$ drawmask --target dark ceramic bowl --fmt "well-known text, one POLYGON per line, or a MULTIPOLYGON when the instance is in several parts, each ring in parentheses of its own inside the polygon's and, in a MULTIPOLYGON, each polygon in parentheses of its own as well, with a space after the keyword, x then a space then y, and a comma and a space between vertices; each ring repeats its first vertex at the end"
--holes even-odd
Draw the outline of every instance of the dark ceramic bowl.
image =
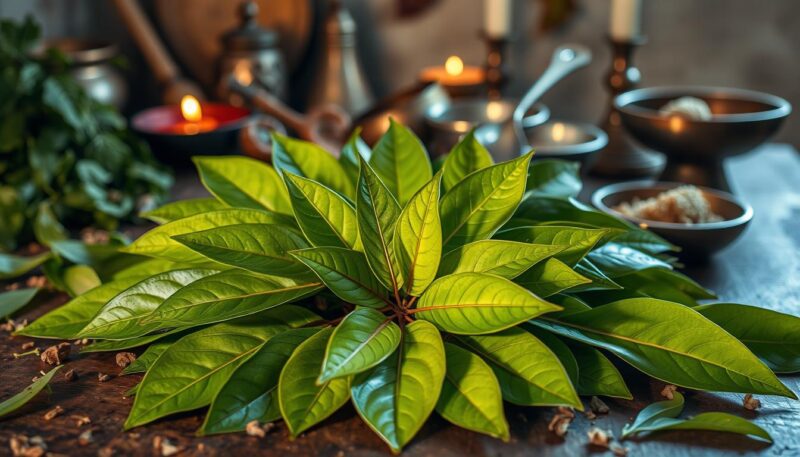
POLYGON ((774 135, 791 110, 790 104, 780 97, 760 92, 739 89, 715 87, 656 87, 639 89, 619 94, 614 101, 614 105, 621 115, 622 124, 631 135, 646 146, 667 155, 668 163, 659 181, 676 181, 711 187, 728 191, 729 187, 722 165, 723 159, 753 150, 774 135), (707 103, 712 113, 712 118, 708 120, 695 120, 679 115, 662 114, 659 110, 669 102, 685 96, 699 98, 707 103))
POLYGON ((679 256, 684 260, 702 260, 728 246, 741 235, 753 217, 753 208, 740 199, 729 193, 713 189, 700 187, 704 196, 708 201, 712 211, 722 217, 722 221, 709 223, 687 224, 661 222, 627 217, 612 208, 624 202, 632 202, 634 198, 647 199, 684 184, 667 182, 632 181, 608 185, 596 190, 592 196, 592 204, 602 211, 627 220, 642 227, 650 230, 683 249, 679 256))
POLYGON ((560 159, 584 162, 608 144, 608 136, 603 130, 593 125, 584 123, 576 123, 558 120, 552 120, 541 125, 535 126, 524 125, 526 134, 530 147, 536 151, 533 160, 544 159, 560 159))

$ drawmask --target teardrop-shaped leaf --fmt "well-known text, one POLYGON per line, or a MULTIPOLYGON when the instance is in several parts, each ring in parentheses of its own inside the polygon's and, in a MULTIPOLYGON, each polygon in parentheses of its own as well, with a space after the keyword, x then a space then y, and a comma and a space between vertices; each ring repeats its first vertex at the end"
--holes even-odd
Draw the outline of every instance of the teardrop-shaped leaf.
POLYGON ((662 260, 630 247, 613 242, 609 242, 589 253, 586 257, 606 275, 612 278, 615 278, 636 272, 644 269, 655 268, 671 269, 673 267, 662 260))
POLYGON ((158 224, 162 224, 198 214, 225 209, 227 208, 225 204, 213 198, 199 198, 193 199, 182 200, 166 204, 156 209, 142 213, 141 217, 148 219, 158 224))
POLYGON ((237 224, 173 236, 174 239, 193 250, 214 261, 224 264, 263 274, 283 275, 293 277, 308 274, 308 270, 287 252, 308 247, 308 243, 300 232, 288 226, 277 224, 237 224))
POLYGON ((474 128, 466 135, 452 148, 444 162, 443 171, 442 183, 445 190, 452 189, 467 176, 474 172, 493 165, 494 161, 486 148, 474 138, 474 128))
POLYGON ((428 155, 424 147, 416 135, 407 128, 391 119, 389 128, 375 146, 369 163, 375 172, 401 205, 405 205, 419 189, 431 180, 433 173, 428 155))
POLYGON ((122 371, 122 374, 145 373, 151 368, 162 354, 171 346, 187 334, 188 333, 176 333, 169 335, 154 342, 139 356, 129 365, 122 371))
POLYGON ((165 224, 148 231, 128 246, 122 249, 124 252, 162 258, 178 262, 209 264, 209 260, 202 255, 190 249, 172 238, 174 236, 186 234, 218 227, 249 223, 278 224, 294 225, 292 218, 281 214, 249 209, 227 209, 197 214, 165 224))
POLYGON ((60 365, 53 368, 46 374, 38 379, 18 393, 0 403, 0 418, 1 418, 15 411, 23 406, 40 392, 47 386, 54 376, 64 365, 60 365))
POLYGON ((219 270, 205 269, 187 269, 167 272, 148 278, 123 291, 107 302, 85 327, 78 333, 77 338, 127 339, 146 335, 157 328, 158 323, 152 323, 145 325, 141 323, 142 318, 149 315, 155 310, 167 299, 183 287, 200 279, 219 273, 219 270))
POLYGON ((332 328, 326 328, 317 333, 298 346, 286 363, 280 374, 278 385, 278 397, 281 415, 285 420, 291 435, 295 437, 305 430, 322 421, 344 405, 350 396, 350 378, 340 378, 317 384, 328 340, 332 332, 332 328))
POLYGON ((579 393, 578 384, 580 376, 580 370, 579 365, 570 347, 563 341, 553 334, 529 324, 524 324, 519 326, 533 335, 549 348, 557 357, 566 371, 573 385, 579 393))
POLYGON ((607 229, 588 229, 560 226, 526 226, 500 231, 495 238, 530 243, 569 246, 554 257, 571 266, 575 264, 594 248, 602 239, 612 233, 607 229))
POLYGON ((191 410, 209 405, 234 370, 261 348, 266 341, 287 329, 285 325, 267 324, 252 319, 227 322, 212 326, 184 337, 169 347, 156 361, 144 377, 138 389, 133 406, 124 425, 126 430, 174 413, 191 410))
POLYGON ((0 280, 10 279, 20 276, 41 265, 52 257, 52 253, 46 252, 35 256, 25 257, 17 256, 9 254, 0 253, 0 280))
POLYGON ((394 235, 394 241, 395 251, 404 281, 404 287, 407 293, 413 296, 419 296, 430 284, 436 276, 442 252, 442 237, 441 224, 438 206, 440 191, 441 174, 437 174, 429 183, 421 188, 408 202, 397 220, 394 235))
POLYGON ((396 222, 401 210, 395 199, 380 179, 366 162, 362 160, 358 185, 356 208, 359 234, 364 247, 368 263, 375 275, 388 290, 398 291, 402 284, 402 279, 394 251, 393 238, 396 222))
POLYGON ((673 392, 673 398, 666 400, 653 403, 642 409, 637 416, 632 424, 627 424, 623 427, 622 436, 623 439, 632 434, 636 433, 640 428, 645 427, 654 422, 663 419, 673 419, 679 416, 683 410, 685 402, 683 395, 679 392, 673 392))
POLYGON ((343 300, 350 303, 370 307, 379 308, 391 304, 386 298, 386 291, 371 271, 363 253, 343 248, 333 247, 320 247, 294 251, 291 254, 315 273, 324 284, 335 294, 343 300))
POLYGON ((201 180, 206 189, 219 200, 233 207, 256 209, 266 209, 275 212, 289 214, 291 210, 288 195, 276 171, 270 166, 264 163, 248 157, 214 156, 196 156, 192 158, 196 166, 201 180))
POLYGON ((694 310, 679 304, 650 298, 635 298, 610 303, 590 310, 553 319, 545 316, 532 322, 566 337, 608 350, 648 375, 676 385, 702 390, 770 394, 796 398, 795 394, 780 382, 772 371, 768 368, 739 341, 724 330, 694 310))
POLYGON ((415 311, 416 317, 432 322, 445 331, 458 334, 479 334, 492 333, 512 326, 547 312, 557 311, 562 309, 539 298, 531 292, 504 278, 480 273, 462 273, 443 277, 435 281, 421 297, 415 311))
POLYGON ((53 338, 66 339, 75 337, 92 319, 100 310, 107 303, 115 296, 146 278, 142 276, 132 276, 106 283, 79 296, 39 318, 29 325, 19 330, 16 334, 40 338, 53 338))
POLYGON ((469 175, 445 194, 441 202, 441 209, 443 240, 446 252, 473 241, 489 238, 512 216, 524 193, 528 166, 533 153, 531 153, 517 159, 479 170, 469 175))
POLYGON ((102 282, 97 273, 93 268, 87 265, 74 265, 64 268, 62 280, 65 291, 72 297, 77 296, 102 284, 102 282))
POLYGON ((457 340, 463 345, 482 357, 492 368, 499 382, 504 400, 515 404, 535 406, 546 406, 561 405, 582 408, 582 405, 566 371, 556 356, 546 345, 529 333, 518 327, 514 327, 492 335, 468 336, 458 336, 457 340))
POLYGON ((358 413, 371 429, 379 435, 390 447, 393 451, 398 452, 414 437, 433 410, 440 395, 446 369, 444 347, 439 333, 432 324, 422 321, 415 321, 405 326, 400 347, 394 354, 370 371, 356 376, 351 391, 354 405, 358 413))
POLYGON ((339 195, 326 187, 308 179, 288 173, 283 174, 290 194, 295 216, 300 227, 308 240, 315 246, 333 246, 349 248, 357 248, 359 244, 356 216, 354 208, 339 195))
POLYGON ((539 160, 531 163, 527 180, 526 194, 532 194, 536 196, 545 195, 555 197, 576 197, 582 188, 582 183, 579 174, 580 165, 578 162, 554 159, 549 159, 545 160, 539 160))
POLYGON ((391 355, 396 349, 400 342, 401 334, 399 327, 393 322, 391 317, 387 317, 378 311, 366 308, 360 308, 350 313, 345 318, 335 329, 328 343, 321 373, 318 382, 322 383, 331 379, 338 378, 362 372, 377 365, 391 355))
POLYGON ((25 306, 33 299, 40 289, 38 288, 24 288, 0 293, 0 318, 3 318, 16 312, 25 306))
POLYGON ((305 340, 320 330, 315 328, 305 328, 286 331, 268 340, 255 354, 236 369, 216 396, 210 407, 203 424, 198 431, 198 435, 206 435, 231 432, 243 431, 249 422, 256 420, 260 422, 273 422, 281 417, 277 396, 278 380, 283 367, 296 348, 305 340))
POLYGON ((492 370, 480 357, 451 343, 445 343, 446 361, 446 374, 441 393, 435 410, 447 420, 457 426, 507 441, 509 437, 509 428, 504 413, 500 386, 492 370))
POLYGON ((355 182, 358 180, 361 160, 369 161, 372 155, 372 151, 365 141, 364 142, 360 135, 362 129, 359 125, 354 130, 348 140, 342 148, 338 161, 342 166, 351 181, 355 182))
POLYGON ((689 419, 684 420, 663 418, 655 420, 631 433, 651 432, 673 430, 695 430, 725 432, 738 434, 763 440, 772 444, 773 440, 767 431, 755 424, 743 418, 723 412, 708 412, 701 413, 689 419))
POLYGON ((514 281, 537 295, 541 297, 546 298, 565 290, 585 284, 589 284, 591 280, 581 275, 564 263, 555 258, 551 258, 546 261, 536 265, 515 279, 514 281))
POLYGON ((701 306, 695 309, 701 314, 724 329, 743 343, 769 367, 774 371, 780 373, 792 373, 800 371, 800 318, 790 315, 754 306, 728 303, 721 303, 701 306))
POLYGON ((541 245, 500 240, 482 240, 467 244, 447 253, 442 259, 439 268, 438 276, 465 272, 488 273, 508 279, 513 279, 529 269, 535 264, 560 252, 567 247, 554 245, 541 245))
POLYGON ((187 327, 183 328, 176 328, 168 331, 164 331, 147 335, 121 340, 97 340, 80 348, 80 353, 106 352, 117 352, 123 350, 154 344, 161 339, 169 337, 181 332, 187 331, 190 328, 187 327))
POLYGON ((252 314, 303 298, 316 292, 323 287, 318 281, 294 280, 275 276, 257 275, 239 270, 230 270, 200 279, 181 289, 167 299, 154 311, 140 322, 144 324, 156 322, 159 328, 207 324, 252 314))
POLYGON ((633 398, 622 376, 612 362, 598 350, 584 345, 575 344, 570 347, 579 367, 579 376, 576 387, 579 394, 589 396, 595 395, 627 399, 633 398))
POLYGON ((316 144, 290 138, 273 132, 272 137, 273 153, 272 158, 275 169, 282 174, 286 172, 315 181, 340 194, 349 198, 353 196, 355 191, 352 181, 348 177, 343 167, 332 155, 316 144))

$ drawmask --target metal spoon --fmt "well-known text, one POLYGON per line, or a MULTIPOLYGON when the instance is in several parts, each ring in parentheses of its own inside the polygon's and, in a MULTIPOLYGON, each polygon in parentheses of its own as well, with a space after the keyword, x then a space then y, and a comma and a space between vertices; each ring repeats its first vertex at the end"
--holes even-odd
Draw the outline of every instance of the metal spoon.
POLYGON ((534 85, 524 95, 515 109, 512 117, 514 130, 521 150, 529 143, 524 131, 523 119, 526 112, 552 87, 562 79, 577 69, 587 65, 591 60, 591 51, 585 46, 575 44, 561 45, 555 50, 548 66, 534 85))

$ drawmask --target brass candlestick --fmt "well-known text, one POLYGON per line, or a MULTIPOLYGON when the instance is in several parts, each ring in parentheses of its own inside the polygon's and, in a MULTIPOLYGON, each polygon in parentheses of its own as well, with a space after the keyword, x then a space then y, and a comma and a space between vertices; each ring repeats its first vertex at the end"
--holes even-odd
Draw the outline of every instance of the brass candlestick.
POLYGON ((636 37, 629 40, 623 41, 612 38, 609 39, 612 47, 612 66, 608 74, 607 86, 611 96, 608 111, 601 126, 606 132, 608 136, 608 145, 598 153, 597 157, 590 168, 592 174, 614 177, 641 177, 655 175, 663 169, 666 160, 663 155, 653 151, 645 149, 633 141, 624 130, 621 124, 620 116, 613 105, 614 98, 619 94, 635 88, 640 81, 641 75, 638 69, 633 65, 632 56, 636 47, 645 43, 646 39, 642 37, 636 37))
POLYGON ((505 54, 506 47, 509 39, 492 37, 484 34, 488 49, 487 58, 485 65, 485 75, 489 99, 496 100, 502 98, 502 89, 508 81, 505 54))

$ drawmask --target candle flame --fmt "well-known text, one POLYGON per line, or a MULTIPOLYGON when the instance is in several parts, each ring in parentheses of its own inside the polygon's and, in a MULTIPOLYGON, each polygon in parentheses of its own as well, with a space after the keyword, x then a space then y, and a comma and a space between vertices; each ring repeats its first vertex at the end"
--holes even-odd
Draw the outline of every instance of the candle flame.
POLYGON ((464 68, 464 64, 461 58, 457 56, 450 56, 446 61, 445 65, 445 69, 448 74, 452 76, 458 76, 463 72, 464 68))
POLYGON ((185 95, 181 101, 181 113, 183 117, 186 121, 193 122, 199 122, 202 118, 202 112, 200 104, 198 100, 194 96, 190 95, 185 95))
POLYGON ((565 136, 565 125, 559 122, 553 125, 551 132, 552 140, 557 143, 563 141, 565 136))
POLYGON ((248 86, 252 83, 253 77, 249 64, 244 61, 239 61, 235 66, 233 72, 235 80, 244 86, 248 86))

